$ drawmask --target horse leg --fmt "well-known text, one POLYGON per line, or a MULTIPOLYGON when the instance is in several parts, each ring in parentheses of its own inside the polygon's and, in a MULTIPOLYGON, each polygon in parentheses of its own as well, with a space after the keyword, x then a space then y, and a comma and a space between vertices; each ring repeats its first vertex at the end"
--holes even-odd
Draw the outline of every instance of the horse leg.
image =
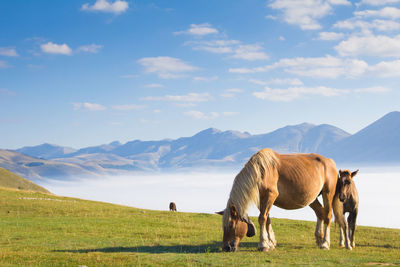
POLYGON ((266 252, 275 248, 274 245, 269 239, 268 233, 266 229, 269 213, 270 210, 273 204, 279 193, 278 192, 276 188, 276 187, 272 189, 265 189, 260 192, 260 214, 258 219, 260 227, 260 241, 258 246, 258 250, 266 252))
POLYGON ((349 229, 350 227, 349 233, 351 245, 354 249, 355 245, 355 232, 356 226, 357 210, 356 211, 350 212, 348 219, 349 229))
POLYGON ((269 241, 270 241, 275 247, 277 243, 274 232, 272 228, 271 220, 269 214, 268 215, 266 226, 266 228, 268 236, 269 241))
POLYGON ((315 199, 314 202, 311 203, 310 206, 314 211, 317 217, 317 221, 316 225, 315 234, 316 242, 319 247, 322 245, 323 237, 323 227, 322 223, 323 219, 323 208, 318 199, 315 199))
POLYGON ((335 221, 339 224, 340 230, 340 237, 339 246, 341 247, 345 247, 350 250, 352 249, 349 238, 349 228, 343 210, 343 204, 339 199, 338 195, 335 195, 333 202, 333 210, 335 217, 335 221))
POLYGON ((324 214, 324 239, 322 244, 320 248, 329 250, 330 245, 330 227, 332 215, 332 204, 335 191, 336 190, 329 191, 324 188, 323 191, 322 198, 323 196, 324 214))

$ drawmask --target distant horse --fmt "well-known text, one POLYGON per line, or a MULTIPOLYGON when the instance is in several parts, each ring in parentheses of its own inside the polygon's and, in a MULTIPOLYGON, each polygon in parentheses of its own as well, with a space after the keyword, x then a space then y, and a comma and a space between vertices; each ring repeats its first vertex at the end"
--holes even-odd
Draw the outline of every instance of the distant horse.
POLYGON ((257 248, 261 251, 268 251, 275 248, 276 242, 269 215, 272 205, 285 209, 298 209, 309 205, 314 211, 317 217, 315 236, 317 244, 321 249, 330 249, 330 226, 332 215, 332 204, 337 182, 337 171, 335 162, 316 154, 279 154, 270 149, 264 149, 254 154, 235 178, 232 187, 226 209, 222 212, 223 216, 223 251, 236 251, 240 242, 245 235, 250 236, 255 235, 255 226, 248 218, 246 212, 251 203, 255 203, 261 212, 258 218, 260 229, 260 241, 257 248), (321 192, 324 206, 321 205, 317 198, 321 192), (324 230, 322 223, 324 221, 324 230))
POLYGON ((169 206, 169 210, 172 211, 177 211, 176 204, 174 202, 170 202, 169 206))
POLYGON ((333 205, 333 209, 335 216, 336 221, 340 226, 340 240, 339 244, 341 247, 345 247, 350 250, 355 247, 355 239, 356 220, 358 213, 358 209, 359 199, 358 194, 353 178, 357 174, 359 170, 352 172, 348 170, 339 170, 339 173, 336 191, 334 198, 333 205), (348 212, 349 214, 346 222, 345 213, 348 212))

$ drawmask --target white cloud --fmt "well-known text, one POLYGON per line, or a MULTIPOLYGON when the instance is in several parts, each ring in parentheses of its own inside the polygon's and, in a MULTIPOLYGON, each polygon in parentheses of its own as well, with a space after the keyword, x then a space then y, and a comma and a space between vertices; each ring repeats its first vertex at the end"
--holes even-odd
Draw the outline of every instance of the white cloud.
POLYGON ((203 23, 205 24, 191 24, 189 29, 185 31, 175 32, 173 33, 177 35, 181 34, 185 34, 201 36, 212 34, 218 34, 218 30, 212 27, 213 26, 207 23, 203 23))
POLYGON ((378 17, 387 18, 396 19, 400 18, 400 9, 393 7, 385 7, 379 10, 368 10, 358 11, 354 12, 354 15, 358 17, 378 17))
POLYGON ((388 77, 400 77, 400 60, 397 60, 393 61, 388 61, 390 62, 385 61, 379 62, 379 63, 375 65, 370 67, 369 69, 373 74, 383 78, 388 77))
POLYGON ((189 72, 197 70, 198 68, 190 65, 186 63, 179 59, 170 57, 163 57, 152 57, 142 58, 137 61, 140 64, 145 68, 145 72, 150 73, 155 73, 161 78, 177 78, 181 77, 181 74, 185 72, 189 72))
POLYGON ((114 109, 124 111, 136 110, 145 108, 147 106, 141 105, 131 104, 128 104, 124 105, 115 105, 111 107, 114 109))
POLYGON ((391 91, 391 89, 386 87, 380 86, 374 86, 376 87, 360 88, 356 89, 355 92, 358 93, 386 93, 391 91))
POLYGON ((78 48, 78 52, 94 53, 98 53, 101 49, 103 46, 104 45, 91 44, 89 45, 81 46, 78 48))
POLYGON ((359 28, 360 28, 360 30, 366 34, 371 34, 371 30, 376 29, 374 30, 383 31, 392 31, 399 30, 400 28, 400 23, 392 20, 385 20, 377 19, 370 21, 366 21, 358 19, 353 18, 346 20, 337 22, 332 26, 335 28, 353 30, 359 28))
POLYGON ((258 98, 276 102, 287 102, 310 95, 316 95, 328 97, 336 96, 341 94, 348 93, 348 90, 330 88, 328 87, 321 86, 317 87, 291 87, 284 89, 265 87, 264 91, 258 92, 254 92, 253 95, 258 98))
POLYGON ((106 109, 106 107, 102 105, 94 103, 84 102, 82 103, 72 103, 73 105, 74 110, 80 110, 97 111, 101 111, 106 109))
POLYGON ((263 49, 262 46, 258 45, 240 45, 239 47, 235 49, 234 53, 231 57, 241 59, 252 61, 257 60, 264 60, 268 59, 268 55, 261 51, 259 51, 263 49))
POLYGON ((362 4, 364 4, 376 6, 390 4, 399 3, 400 1, 400 0, 363 0, 359 3, 362 4))
POLYGON ((88 3, 83 4, 81 8, 81 10, 85 11, 102 12, 109 13, 113 13, 116 15, 118 15, 126 11, 129 7, 129 6, 128 2, 121 0, 117 0, 114 2, 110 2, 106 0, 97 0, 92 6, 88 3))
POLYGON ((220 116, 219 115, 217 112, 210 112, 208 115, 200 111, 197 111, 193 110, 191 111, 184 112, 184 115, 191 117, 195 119, 205 120, 206 119, 214 119, 220 116))
POLYGON ((369 35, 367 36, 352 36, 348 39, 341 42, 336 46, 335 45, 335 50, 342 56, 353 56, 353 57, 362 55, 384 57, 400 57, 400 35, 395 36, 391 37, 383 35, 369 35))
POLYGON ((206 102, 211 100, 212 99, 209 93, 190 93, 186 95, 167 95, 159 97, 155 97, 151 96, 142 98, 142 100, 157 101, 163 101, 182 102, 206 102))
POLYGON ((272 70, 272 69, 283 68, 285 72, 301 76, 320 78, 336 78, 340 76, 355 77, 362 75, 368 67, 367 63, 363 61, 354 59, 342 59, 328 55, 324 57, 307 58, 299 57, 291 59, 282 59, 271 65, 253 68, 233 68, 229 69, 229 72, 234 73, 242 73, 240 74, 251 73, 266 72, 272 70))
POLYGON ((17 57, 18 55, 18 53, 17 53, 15 48, 9 47, 0 47, 0 56, 17 57))
POLYGON ((331 6, 327 1, 317 0, 300 1, 296 0, 275 0, 268 6, 274 9, 282 10, 283 16, 284 21, 290 24, 298 26, 304 30, 316 30, 322 28, 317 20, 327 15, 331 10, 331 6))
POLYGON ((352 5, 350 1, 346 0, 328 0, 328 4, 329 3, 333 5, 352 5))
POLYGON ((202 77, 198 76, 199 77, 194 77, 193 80, 196 81, 203 81, 208 82, 218 80, 219 77, 217 76, 206 77, 202 77))
POLYGON ((321 32, 320 31, 318 40, 324 40, 328 41, 333 40, 338 40, 343 38, 344 36, 344 34, 343 33, 329 32, 321 32))
POLYGON ((150 88, 163 88, 164 86, 164 85, 156 83, 152 83, 154 84, 146 84, 145 87, 150 88))
POLYGON ((52 54, 72 55, 72 51, 70 47, 66 44, 57 44, 50 42, 40 45, 42 52, 52 54))
POLYGON ((233 116, 235 116, 241 113, 237 112, 222 112, 222 115, 228 117, 233 116))

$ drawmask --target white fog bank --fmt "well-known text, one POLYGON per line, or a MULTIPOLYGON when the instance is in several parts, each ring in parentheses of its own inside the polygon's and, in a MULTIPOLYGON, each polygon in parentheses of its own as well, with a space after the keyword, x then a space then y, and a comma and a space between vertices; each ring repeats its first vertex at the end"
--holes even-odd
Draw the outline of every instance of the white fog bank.
MULTIPOLYGON (((55 194, 60 195, 107 202, 125 205, 143 209, 168 210, 170 201, 176 202, 178 211, 187 212, 196 212, 213 213, 225 208, 234 177, 238 173, 213 173, 187 172, 189 173, 165 174, 133 174, 129 176, 113 176, 100 179, 84 179, 72 181, 64 181, 48 180, 40 184, 55 194)), ((364 225, 380 227, 400 228, 400 172, 375 172, 370 170, 366 173, 361 170, 355 179, 360 198, 358 225, 364 225)), ((271 213, 271 217, 307 220, 316 220, 314 212, 308 207, 298 210, 284 210, 273 206, 271 213)), ((258 216, 258 211, 254 206, 248 213, 253 216, 258 216)))

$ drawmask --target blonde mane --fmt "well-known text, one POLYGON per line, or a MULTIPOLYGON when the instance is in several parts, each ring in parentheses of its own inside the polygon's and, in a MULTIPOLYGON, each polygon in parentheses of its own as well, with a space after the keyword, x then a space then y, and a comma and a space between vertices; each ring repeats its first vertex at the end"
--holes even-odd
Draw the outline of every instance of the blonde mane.
POLYGON ((278 156, 275 152, 270 149, 263 149, 252 156, 235 178, 233 184, 224 214, 223 219, 223 225, 224 227, 229 225, 229 221, 231 217, 230 210, 231 205, 235 206, 241 218, 246 212, 251 204, 254 203, 259 209, 259 189, 263 179, 268 179, 268 177, 277 173, 277 169, 280 163, 278 156))

